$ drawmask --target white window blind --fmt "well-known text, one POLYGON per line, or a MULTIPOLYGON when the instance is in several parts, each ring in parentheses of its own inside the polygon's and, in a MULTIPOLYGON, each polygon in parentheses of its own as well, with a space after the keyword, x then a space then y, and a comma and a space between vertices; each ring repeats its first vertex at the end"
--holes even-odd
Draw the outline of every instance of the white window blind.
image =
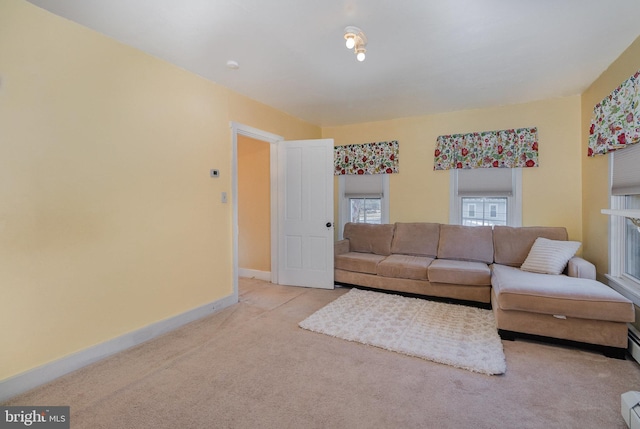
POLYGON ((367 197, 371 198, 374 197, 379 198, 383 196, 383 174, 371 174, 367 175, 345 175, 345 184, 344 193, 345 197, 367 197))
POLYGON ((613 162, 612 185, 611 194, 616 196, 625 195, 635 195, 640 194, 640 143, 637 143, 623 149, 612 152, 613 162))
POLYGON ((458 177, 457 186, 457 195, 469 197, 472 196, 513 196, 513 188, 512 169, 508 168, 478 168, 476 169, 461 169, 457 170, 458 177))

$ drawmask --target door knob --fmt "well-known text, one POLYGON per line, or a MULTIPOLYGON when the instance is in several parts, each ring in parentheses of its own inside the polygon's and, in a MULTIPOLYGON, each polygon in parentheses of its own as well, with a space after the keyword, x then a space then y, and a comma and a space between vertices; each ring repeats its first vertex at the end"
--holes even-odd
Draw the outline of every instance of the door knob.
POLYGON ((326 225, 327 229, 328 228, 332 227, 332 222, 327 222, 326 225))

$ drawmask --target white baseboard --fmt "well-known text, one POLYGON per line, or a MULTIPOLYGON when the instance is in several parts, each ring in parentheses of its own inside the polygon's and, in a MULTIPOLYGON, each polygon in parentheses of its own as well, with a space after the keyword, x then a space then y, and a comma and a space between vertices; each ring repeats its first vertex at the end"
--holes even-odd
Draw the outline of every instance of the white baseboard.
POLYGON ((137 345, 176 329, 186 324, 219 311, 238 302, 237 296, 233 294, 219 300, 206 304, 173 317, 162 320, 137 330, 80 351, 47 364, 40 366, 4 380, 0 381, 0 403, 76 370, 96 362, 109 356, 137 345))
POLYGON ((254 278, 261 280, 271 282, 271 272, 255 270, 243 268, 238 268, 238 273, 239 277, 254 278))

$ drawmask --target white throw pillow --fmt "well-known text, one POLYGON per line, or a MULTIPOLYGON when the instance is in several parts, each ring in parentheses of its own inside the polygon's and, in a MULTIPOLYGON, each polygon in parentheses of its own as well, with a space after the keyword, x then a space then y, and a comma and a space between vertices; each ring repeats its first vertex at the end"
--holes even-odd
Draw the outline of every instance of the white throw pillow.
POLYGON ((568 262, 575 254, 581 245, 581 242, 571 241, 550 240, 539 236, 534 243, 526 259, 520 268, 525 271, 548 274, 561 274, 568 262))

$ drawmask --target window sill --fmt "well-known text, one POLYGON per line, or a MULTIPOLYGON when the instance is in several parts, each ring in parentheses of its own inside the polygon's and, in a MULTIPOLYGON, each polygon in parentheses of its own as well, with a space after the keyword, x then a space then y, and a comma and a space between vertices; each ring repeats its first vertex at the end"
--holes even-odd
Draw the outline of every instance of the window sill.
POLYGON ((640 218, 640 210, 636 209, 602 209, 601 212, 603 214, 621 216, 629 218, 640 218))
POLYGON ((624 296, 638 306, 640 306, 640 284, 631 280, 627 279, 623 277, 616 277, 609 274, 604 274, 608 281, 608 285, 613 289, 624 296))
POLYGON ((601 212, 603 214, 617 216, 625 217, 630 221, 637 227, 640 233, 640 209, 602 209, 601 212))

